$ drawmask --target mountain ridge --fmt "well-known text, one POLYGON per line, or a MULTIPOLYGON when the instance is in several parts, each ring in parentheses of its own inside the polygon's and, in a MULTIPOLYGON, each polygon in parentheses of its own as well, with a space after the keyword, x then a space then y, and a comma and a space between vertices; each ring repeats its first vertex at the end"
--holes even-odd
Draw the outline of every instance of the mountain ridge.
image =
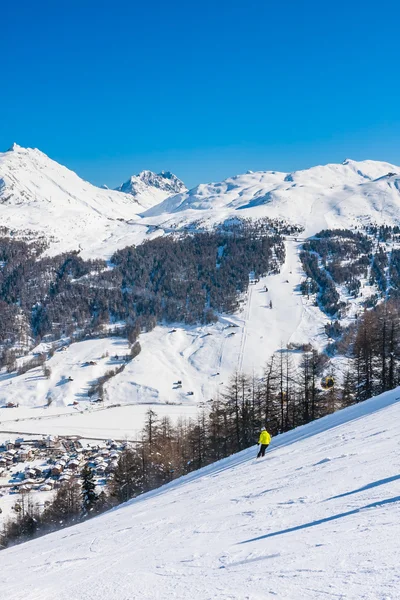
POLYGON ((88 257, 110 257, 116 249, 174 231, 200 228, 208 229, 229 219, 282 219, 303 228, 306 236, 326 228, 350 228, 375 222, 393 225, 400 223, 400 168, 387 162, 367 160, 358 162, 348 159, 339 164, 334 163, 291 172, 261 171, 235 175, 217 183, 202 183, 188 191, 176 176, 167 171, 156 174, 150 171, 143 171, 114 190, 96 187, 80 178, 72 171, 54 161, 37 149, 26 149, 14 144, 10 151, 0 154, 0 215, 4 226, 17 231, 29 230, 49 238, 50 253, 79 249, 88 257))

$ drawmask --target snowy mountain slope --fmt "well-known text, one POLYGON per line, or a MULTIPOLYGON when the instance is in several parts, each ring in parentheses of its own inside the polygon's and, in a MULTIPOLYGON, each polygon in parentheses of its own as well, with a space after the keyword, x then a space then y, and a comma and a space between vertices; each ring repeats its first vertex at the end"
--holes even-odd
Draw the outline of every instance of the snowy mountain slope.
POLYGON ((45 235, 49 241, 51 253, 81 249, 84 257, 109 257, 115 249, 189 226, 209 227, 233 217, 246 218, 279 218, 304 227, 307 236, 327 227, 352 227, 359 223, 373 222, 398 223, 400 211, 400 168, 385 162, 371 161, 358 162, 347 160, 342 164, 332 164, 290 173, 270 172, 250 172, 232 177, 220 183, 202 184, 188 191, 183 183, 170 172, 153 173, 145 171, 131 178, 116 191, 96 187, 82 180, 74 173, 53 161, 38 150, 25 149, 15 145, 10 151, 0 154, 0 216, 2 225, 18 231, 31 231, 45 235))
POLYGON ((22 148, 14 144, 10 151, 0 154, 0 217, 2 226, 22 232, 29 231, 44 234, 51 243, 51 253, 82 249, 85 256, 107 257, 116 249, 127 244, 136 242, 138 232, 126 221, 139 219, 138 215, 148 204, 140 205, 140 195, 136 196, 106 189, 98 188, 82 180, 73 172, 53 161, 39 150, 22 148))
POLYGON ((400 549, 400 531, 398 512, 400 499, 399 454, 400 435, 396 423, 400 417, 399 389, 383 395, 277 437, 273 441, 266 458, 256 461, 254 447, 169 484, 90 521, 7 550, 0 553, 0 586, 5 600, 67 600, 184 599, 259 600, 271 597, 283 600, 319 600, 324 597, 371 600, 395 599, 399 596, 400 582, 397 560, 400 549))
POLYGON ((304 227, 307 235, 311 235, 325 227, 351 227, 358 222, 384 222, 390 224, 399 222, 400 195, 399 190, 400 168, 385 162, 369 161, 358 162, 347 160, 342 164, 331 164, 291 173, 269 172, 252 172, 232 177, 220 183, 201 185, 165 200, 161 204, 150 209, 141 216, 155 223, 183 225, 194 221, 213 224, 235 216, 241 218, 284 218, 290 222, 304 227))
MULTIPOLYGON (((332 320, 316 306, 313 299, 302 295, 299 288, 304 274, 299 258, 302 243, 287 239, 285 243, 286 258, 279 274, 268 275, 249 287, 248 293, 242 296, 239 309, 233 316, 221 315, 216 324, 187 326, 180 324, 160 325, 140 336, 141 354, 126 366, 125 370, 105 383, 106 398, 104 404, 107 409, 100 413, 87 396, 89 386, 109 369, 120 365, 112 357, 117 354, 122 355, 128 352, 127 342, 120 338, 93 339, 71 344, 66 352, 58 352, 46 363, 53 373, 49 379, 45 378, 40 367, 21 375, 0 373, 0 405, 8 402, 19 403, 20 408, 0 409, 0 432, 51 433, 71 433, 88 436, 92 434, 104 438, 115 437, 120 427, 121 435, 133 440, 143 424, 143 416, 147 406, 151 405, 158 414, 170 414, 178 417, 192 415, 212 398, 217 398, 236 369, 250 375, 260 376, 271 355, 289 344, 311 344, 321 352, 329 341, 324 327, 332 320), (46 403, 49 396, 54 400, 49 410, 46 403), (97 362, 96 366, 82 366, 91 361, 97 362), (61 381, 71 374, 73 382, 61 381), (119 408, 109 408, 119 403, 119 408), (79 406, 71 405, 76 400, 79 406)), ((341 322, 345 325, 354 321, 356 312, 361 311, 361 303, 376 289, 366 281, 360 298, 351 299, 348 315, 343 315, 341 322)), ((336 375, 339 381, 346 367, 338 361, 336 375)), ((290 358, 297 364, 302 355, 294 350, 290 358)), ((49 349, 42 343, 34 352, 42 352, 49 349)))
POLYGON ((168 171, 163 171, 158 174, 145 170, 135 176, 131 176, 129 180, 117 188, 117 190, 138 198, 141 205, 148 209, 161 202, 168 197, 188 190, 182 181, 173 174, 168 171))
MULTIPOLYGON (((49 398, 54 406, 64 407, 87 397, 87 391, 94 382, 108 370, 118 368, 123 362, 123 356, 130 353, 127 339, 109 337, 102 339, 96 339, 79 342, 62 348, 56 351, 53 357, 45 362, 51 373, 48 379, 43 374, 41 366, 28 371, 22 375, 2 373, 0 375, 0 406, 10 402, 27 407, 45 407, 49 398)), ((6 417, 8 410, 0 410, 1 416, 6 417)), ((40 350, 44 351, 47 345, 41 343, 40 350)), ((7 416, 11 416, 9 410, 7 416)), ((23 363, 23 359, 18 362, 23 363)))

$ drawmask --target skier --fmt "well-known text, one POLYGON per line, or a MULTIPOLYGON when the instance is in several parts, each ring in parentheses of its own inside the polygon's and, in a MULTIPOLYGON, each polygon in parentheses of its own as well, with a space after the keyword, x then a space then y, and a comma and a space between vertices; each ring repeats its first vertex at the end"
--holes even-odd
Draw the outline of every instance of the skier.
POLYGON ((257 458, 262 457, 264 457, 266 449, 267 449, 271 441, 271 436, 266 429, 267 428, 262 428, 261 431, 259 438, 258 444, 260 447, 259 451, 257 455, 257 458))

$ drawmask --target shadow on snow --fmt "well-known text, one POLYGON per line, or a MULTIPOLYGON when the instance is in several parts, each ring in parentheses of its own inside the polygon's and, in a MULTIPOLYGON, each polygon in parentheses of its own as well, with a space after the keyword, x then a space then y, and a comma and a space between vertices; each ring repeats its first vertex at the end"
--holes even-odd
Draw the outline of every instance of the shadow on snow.
POLYGON ((400 496, 395 496, 395 497, 375 502, 365 506, 345 512, 341 513, 300 525, 282 530, 274 532, 239 542, 239 544, 244 544, 274 537, 288 533, 290 533, 306 529, 349 516, 357 514, 365 510, 382 506, 393 503, 400 502, 400 496))

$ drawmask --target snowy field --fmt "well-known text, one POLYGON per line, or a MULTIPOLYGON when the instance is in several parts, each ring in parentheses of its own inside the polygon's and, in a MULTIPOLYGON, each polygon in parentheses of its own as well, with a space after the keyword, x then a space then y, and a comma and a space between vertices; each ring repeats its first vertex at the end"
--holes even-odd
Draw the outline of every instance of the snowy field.
POLYGON ((177 422, 180 418, 195 418, 198 413, 198 405, 192 404, 175 406, 166 404, 135 404, 117 407, 107 406, 81 412, 67 412, 50 415, 45 418, 36 418, 31 416, 31 411, 23 413, 27 416, 16 421, 12 420, 0 424, 0 442, 16 438, 21 436, 27 439, 38 434, 65 436, 77 436, 85 440, 103 441, 108 439, 136 441, 140 438, 140 434, 146 419, 146 413, 150 407, 160 417, 169 416, 173 422, 177 422))
POLYGON ((326 598, 349 600, 397 600, 400 595, 400 575, 398 567, 400 544, 399 506, 400 500, 400 434, 397 425, 400 418, 400 393, 398 389, 275 438, 265 459, 254 460, 256 449, 252 448, 183 478, 92 520, 0 553, 0 596, 6 600, 144 600, 195 598, 199 600, 263 600, 270 597, 285 600, 319 600, 326 598))

